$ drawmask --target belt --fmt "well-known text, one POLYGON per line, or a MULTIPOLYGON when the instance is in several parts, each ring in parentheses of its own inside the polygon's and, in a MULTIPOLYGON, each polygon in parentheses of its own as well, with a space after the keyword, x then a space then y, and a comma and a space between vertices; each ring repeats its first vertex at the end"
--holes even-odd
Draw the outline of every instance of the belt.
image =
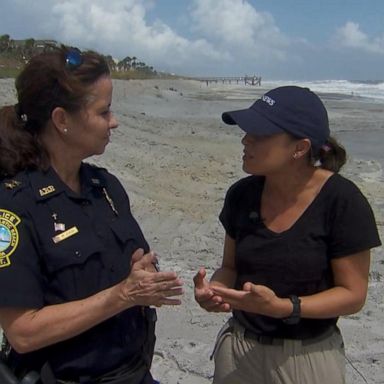
MULTIPOLYGON (((283 345, 285 340, 289 339, 279 338, 267 335, 260 335, 253 332, 245 328, 244 333, 244 337, 250 339, 254 340, 263 345, 283 345)), ((312 337, 304 339, 298 339, 296 340, 301 341, 302 345, 310 345, 324 340, 330 336, 335 332, 338 332, 338 329, 336 327, 332 326, 325 331, 319 335, 312 337)))
POLYGON ((278 338, 267 335, 261 335, 257 334, 247 329, 244 332, 244 336, 245 338, 254 340, 263 345, 283 345, 285 339, 281 338, 278 338))
POLYGON ((119 367, 109 372, 97 377, 83 376, 78 378, 66 379, 56 379, 57 383, 64 384, 79 384, 84 383, 91 384, 112 383, 110 384, 132 383, 132 384, 141 382, 145 376, 149 368, 144 363, 141 356, 137 356, 134 361, 127 364, 123 364, 119 367))

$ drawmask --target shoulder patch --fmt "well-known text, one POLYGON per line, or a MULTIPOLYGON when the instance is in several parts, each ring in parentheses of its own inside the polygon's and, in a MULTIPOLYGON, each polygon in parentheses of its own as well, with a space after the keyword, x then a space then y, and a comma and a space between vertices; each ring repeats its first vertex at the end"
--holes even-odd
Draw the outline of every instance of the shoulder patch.
POLYGON ((6 267, 11 264, 10 260, 10 256, 16 249, 18 245, 19 239, 19 234, 17 229, 17 225, 21 222, 21 219, 14 213, 4 209, 0 209, 0 268, 6 267))

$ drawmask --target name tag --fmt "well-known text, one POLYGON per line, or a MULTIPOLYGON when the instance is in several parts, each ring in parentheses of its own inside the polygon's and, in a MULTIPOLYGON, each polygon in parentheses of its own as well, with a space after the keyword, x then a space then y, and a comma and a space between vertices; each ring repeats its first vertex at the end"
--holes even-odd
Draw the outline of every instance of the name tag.
POLYGON ((76 226, 73 227, 57 235, 52 238, 54 243, 58 243, 78 233, 79 232, 76 226))

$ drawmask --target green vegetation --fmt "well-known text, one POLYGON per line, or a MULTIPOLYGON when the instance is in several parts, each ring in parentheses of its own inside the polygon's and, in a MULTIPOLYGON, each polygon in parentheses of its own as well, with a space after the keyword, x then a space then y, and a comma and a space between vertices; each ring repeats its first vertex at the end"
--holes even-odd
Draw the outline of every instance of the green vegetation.
POLYGON ((0 78, 13 78, 17 77, 19 71, 18 69, 10 68, 4 68, 0 67, 0 78))
MULTIPOLYGON (((36 40, 32 38, 21 40, 12 40, 8 34, 0 36, 0 78, 12 78, 16 76, 31 57, 39 53, 50 49, 54 46, 60 46, 60 43, 53 40, 36 40)), ((151 66, 149 66, 134 56, 128 56, 119 61, 114 59, 109 55, 105 56, 110 67, 113 78, 120 79, 140 79, 164 77, 172 77, 170 74, 159 73, 151 66)))

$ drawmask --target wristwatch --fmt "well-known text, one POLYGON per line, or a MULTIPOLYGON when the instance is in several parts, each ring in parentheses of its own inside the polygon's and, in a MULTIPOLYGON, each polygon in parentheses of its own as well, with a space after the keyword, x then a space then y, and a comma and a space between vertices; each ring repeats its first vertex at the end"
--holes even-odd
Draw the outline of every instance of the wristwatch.
POLYGON ((287 317, 282 319, 282 320, 285 324, 294 325, 299 323, 300 322, 301 314, 301 301, 299 297, 295 295, 290 295, 289 298, 291 301, 293 305, 293 309, 291 314, 287 317))

